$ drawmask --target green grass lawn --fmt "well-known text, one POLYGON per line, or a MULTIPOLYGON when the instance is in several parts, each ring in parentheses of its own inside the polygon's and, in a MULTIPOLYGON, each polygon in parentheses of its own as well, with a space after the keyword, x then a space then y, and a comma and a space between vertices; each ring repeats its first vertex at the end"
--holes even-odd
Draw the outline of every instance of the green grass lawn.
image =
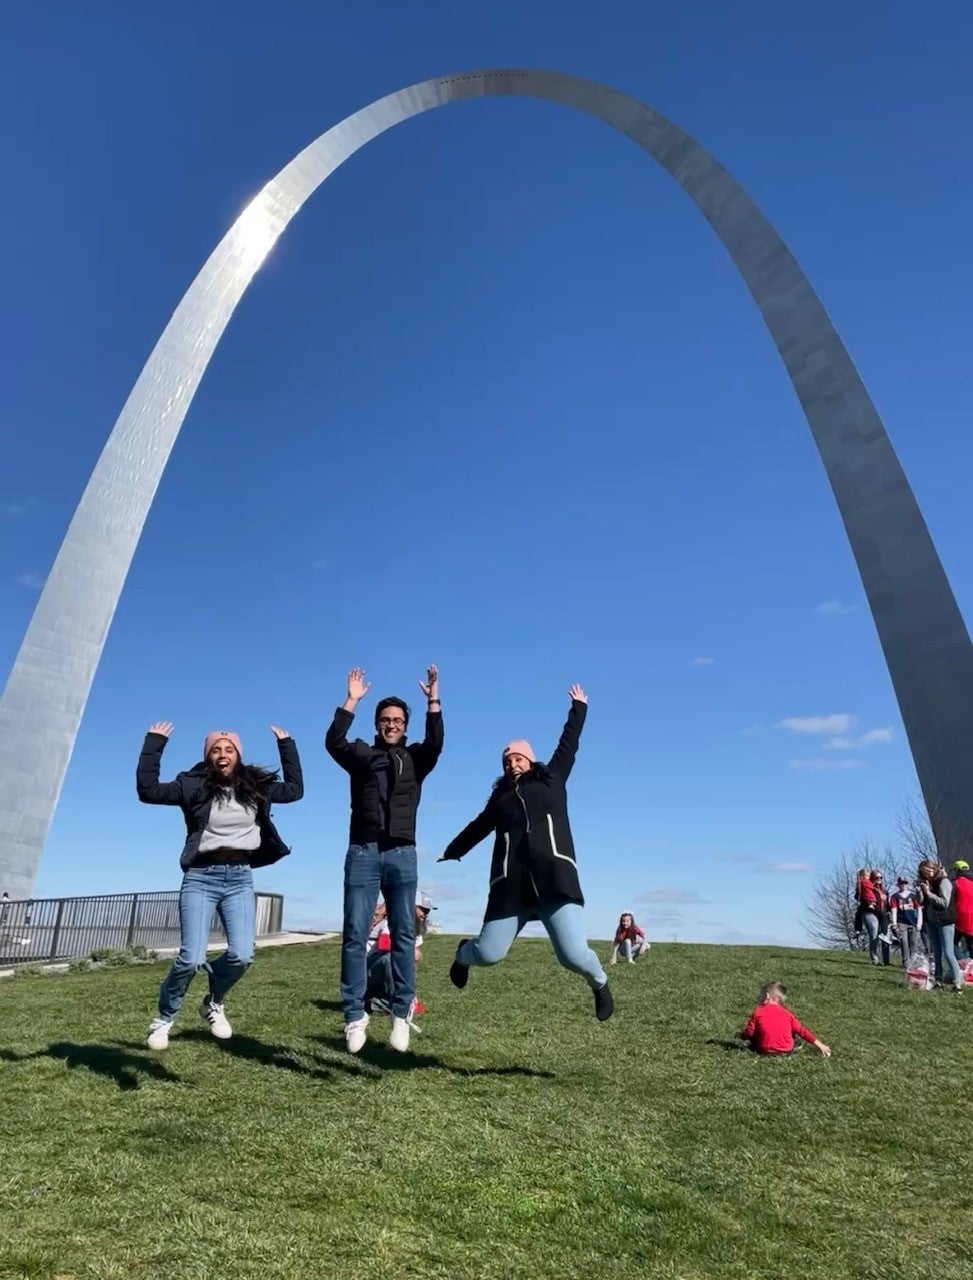
POLYGON ((895 970, 874 970, 858 955, 657 944, 646 961, 611 970, 618 1013, 608 1024, 597 1024, 584 982, 558 969, 547 942, 521 941, 498 969, 473 971, 467 991, 455 992, 445 978, 454 942, 430 936, 418 983, 429 1010, 410 1056, 386 1050, 387 1020, 373 1019, 374 1038, 358 1059, 344 1053, 337 999, 339 948, 332 943, 265 950, 226 1006, 238 1034, 224 1045, 213 1040, 195 1010, 204 985, 198 977, 168 1051, 154 1056, 141 1046, 164 966, 4 982, 0 990, 0 1276, 190 1280, 336 1277, 582 1280, 597 1276, 707 1278, 970 1278, 973 1259, 972 995, 905 992, 895 970), (731 1046, 763 979, 783 977, 797 1015, 835 1050, 828 1062, 807 1045, 790 1060, 764 1060, 731 1046))

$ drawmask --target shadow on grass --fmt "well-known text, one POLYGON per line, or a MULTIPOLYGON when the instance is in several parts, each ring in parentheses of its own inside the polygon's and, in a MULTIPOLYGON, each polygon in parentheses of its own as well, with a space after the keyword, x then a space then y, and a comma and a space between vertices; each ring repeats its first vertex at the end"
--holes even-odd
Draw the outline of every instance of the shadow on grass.
POLYGON ((720 1047, 727 1051, 737 1051, 750 1052, 748 1045, 740 1039, 730 1039, 710 1038, 705 1041, 705 1044, 720 1047))
POLYGON ((340 1012, 344 1009, 340 1000, 328 1000, 316 998, 310 1001, 311 1004, 323 1012, 340 1012))
POLYGON ((200 1029, 183 1032, 179 1039, 207 1043, 223 1053, 265 1066, 294 1073, 311 1079, 327 1081, 342 1073, 359 1076, 366 1074, 359 1063, 349 1058, 332 1060, 314 1059, 319 1065, 312 1066, 300 1060, 300 1049, 277 1043, 266 1043, 249 1036, 236 1034, 229 1040, 215 1040, 209 1032, 200 1029))
MULTIPOLYGON (((356 1057, 358 1062, 389 1071, 410 1071, 428 1069, 441 1070, 451 1074, 469 1077, 484 1076, 507 1077, 511 1076, 544 1079, 555 1079, 555 1073, 517 1065, 498 1067, 464 1067, 449 1063, 435 1055, 423 1053, 414 1041, 410 1052, 402 1053, 394 1050, 383 1044, 367 1040, 365 1046, 356 1057)), ((340 1052, 344 1057, 336 1060, 334 1066, 343 1061, 350 1061, 342 1036, 327 1037, 322 1035, 310 1038, 326 1047, 340 1052)))
POLYGON ((129 1051, 133 1046, 117 1043, 110 1045, 57 1042, 33 1053, 20 1055, 8 1050, 0 1050, 0 1061, 22 1062, 47 1058, 63 1061, 69 1069, 82 1068, 112 1081, 122 1090, 134 1090, 141 1087, 141 1077, 164 1083, 180 1083, 181 1079, 160 1063, 142 1053, 137 1054, 129 1051))

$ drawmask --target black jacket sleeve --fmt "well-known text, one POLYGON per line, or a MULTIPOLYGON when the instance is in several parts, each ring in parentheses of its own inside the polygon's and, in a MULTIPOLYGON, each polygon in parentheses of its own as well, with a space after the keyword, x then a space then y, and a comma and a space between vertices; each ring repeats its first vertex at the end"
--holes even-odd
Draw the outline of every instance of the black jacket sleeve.
POLYGON ((183 791, 179 779, 166 783, 160 782, 160 770, 162 754, 168 741, 165 735, 150 732, 146 735, 138 762, 136 774, 136 786, 138 797, 143 803, 166 805, 180 805, 183 799, 183 791))
POLYGON ((267 797, 269 803, 288 803, 300 800, 304 795, 303 775, 299 755, 293 738, 278 739, 278 746, 282 770, 282 780, 271 785, 267 797))
POLYGON ((417 778, 420 782, 432 772, 443 749, 444 735, 442 712, 426 712, 425 739, 420 743, 411 744, 407 749, 412 757, 417 778))
POLYGON ((566 781, 572 770, 578 750, 581 731, 586 718, 587 704, 574 699, 558 744, 548 766, 552 773, 566 781))
POLYGON ((354 741, 350 744, 346 738, 354 718, 353 713, 347 711, 342 707, 338 707, 326 734, 325 745, 328 754, 343 768, 349 772, 353 769, 357 754, 354 741))
POLYGON ((496 827, 496 818, 491 797, 483 811, 466 826, 448 845, 443 854, 444 860, 459 860, 492 832, 496 827))

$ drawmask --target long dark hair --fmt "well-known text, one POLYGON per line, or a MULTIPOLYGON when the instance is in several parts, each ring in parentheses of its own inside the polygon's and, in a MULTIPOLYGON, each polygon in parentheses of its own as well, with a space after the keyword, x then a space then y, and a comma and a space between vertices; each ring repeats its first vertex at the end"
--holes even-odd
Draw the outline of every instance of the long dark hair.
POLYGON ((493 792, 505 787, 512 787, 520 779, 529 780, 536 780, 549 784, 552 775, 546 764, 539 762, 533 762, 529 770, 519 775, 519 779, 502 773, 494 782, 492 788, 493 792))
POLYGON ((226 778, 221 774, 207 758, 206 769, 200 789, 205 800, 218 797, 225 789, 231 789, 237 802, 245 807, 255 809, 264 801, 270 786, 279 779, 279 771, 267 769, 260 766, 238 762, 232 772, 226 778))

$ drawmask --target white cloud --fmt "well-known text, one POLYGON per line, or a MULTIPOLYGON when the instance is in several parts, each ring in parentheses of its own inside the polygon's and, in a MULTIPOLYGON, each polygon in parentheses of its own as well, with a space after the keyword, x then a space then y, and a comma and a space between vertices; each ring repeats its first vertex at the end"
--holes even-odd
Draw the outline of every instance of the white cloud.
POLYGON ((40 575, 29 572, 16 575, 14 580, 17 585, 33 590, 39 591, 43 589, 45 580, 40 575))
POLYGON ((791 768, 798 771, 831 771, 838 770, 845 771, 862 769, 866 767, 865 762, 856 758, 844 757, 806 757, 808 758, 792 759, 789 763, 791 768))
POLYGON ((785 874, 796 874, 807 873, 813 870, 812 863, 801 861, 781 861, 764 863, 762 869, 770 873, 785 874))
POLYGON ((823 744, 826 749, 835 750, 854 750, 878 744, 885 744, 891 742, 893 737, 893 731, 891 727, 882 727, 869 730, 856 737, 834 737, 823 744))
POLYGON ((844 713, 813 717, 789 717, 779 721, 777 727, 799 734, 812 735, 842 735, 848 733, 855 721, 855 716, 844 713))
POLYGON ((694 667, 706 667, 714 664, 715 659, 711 657, 694 657, 691 661, 690 665, 694 667))
POLYGON ((821 602, 816 608, 815 612, 821 615, 834 617, 850 615, 858 611, 858 606, 853 604, 845 604, 836 599, 832 599, 821 602))

